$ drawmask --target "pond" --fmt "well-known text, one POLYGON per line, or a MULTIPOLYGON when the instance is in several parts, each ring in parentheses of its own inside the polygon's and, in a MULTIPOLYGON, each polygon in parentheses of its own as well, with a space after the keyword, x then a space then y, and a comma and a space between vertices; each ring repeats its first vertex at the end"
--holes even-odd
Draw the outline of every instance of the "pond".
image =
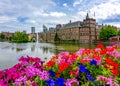
POLYGON ((95 47, 95 45, 83 44, 57 44, 57 45, 49 43, 22 43, 18 44, 16 43, 0 42, 0 70, 9 68, 13 66, 17 63, 19 58, 22 56, 27 56, 38 57, 42 59, 43 60, 47 61, 49 60, 51 56, 55 55, 62 51, 75 52, 78 50, 80 50, 78 49, 82 47, 85 48, 91 48, 95 47))

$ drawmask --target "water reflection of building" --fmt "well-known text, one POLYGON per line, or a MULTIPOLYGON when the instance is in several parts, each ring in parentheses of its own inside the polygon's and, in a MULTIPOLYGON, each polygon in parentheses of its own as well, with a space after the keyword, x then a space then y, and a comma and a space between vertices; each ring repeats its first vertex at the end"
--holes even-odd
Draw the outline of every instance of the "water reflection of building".
POLYGON ((31 51, 34 52, 35 50, 35 46, 34 44, 31 48, 31 51))
POLYGON ((45 28, 43 28, 43 33, 42 31, 39 35, 39 37, 42 41, 53 42, 54 42, 54 38, 56 33, 57 33, 59 38, 61 39, 59 40, 75 40, 79 42, 77 43, 90 43, 94 42, 99 39, 99 28, 97 28, 97 24, 95 19, 89 17, 88 13, 86 17, 83 21, 76 21, 74 22, 70 21, 69 23, 61 25, 61 24, 56 25, 56 27, 53 31, 49 31, 45 28))

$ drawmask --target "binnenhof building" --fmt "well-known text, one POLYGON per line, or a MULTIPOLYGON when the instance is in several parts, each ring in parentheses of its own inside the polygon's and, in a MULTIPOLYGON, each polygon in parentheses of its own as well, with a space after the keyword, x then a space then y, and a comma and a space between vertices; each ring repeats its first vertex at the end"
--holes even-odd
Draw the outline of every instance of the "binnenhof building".
POLYGON ((72 22, 70 21, 69 23, 61 25, 61 24, 56 25, 56 28, 49 28, 49 31, 46 26, 43 25, 43 32, 39 33, 39 37, 41 41, 48 42, 54 42, 54 39, 56 32, 60 40, 74 40, 78 42, 79 43, 91 43, 96 42, 99 38, 99 30, 100 26, 99 28, 96 22, 96 19, 90 18, 88 14, 88 12, 85 19, 82 20, 84 21, 78 21, 72 22))

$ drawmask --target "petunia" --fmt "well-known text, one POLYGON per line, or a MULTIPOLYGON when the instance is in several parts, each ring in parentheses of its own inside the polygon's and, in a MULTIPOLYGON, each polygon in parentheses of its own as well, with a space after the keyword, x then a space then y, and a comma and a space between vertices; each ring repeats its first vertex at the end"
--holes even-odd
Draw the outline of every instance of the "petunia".
POLYGON ((93 78, 89 75, 88 74, 87 79, 93 82, 95 81, 94 78, 93 78))
POLYGON ((97 61, 93 59, 93 60, 90 61, 90 65, 97 65, 97 61))
POLYGON ((54 71, 50 70, 48 71, 50 75, 50 76, 54 77, 56 75, 54 71))
POLYGON ((51 78, 47 80, 46 81, 47 86, 54 86, 55 85, 55 81, 51 78))
POLYGON ((79 66, 79 71, 81 72, 85 72, 86 70, 85 66, 81 64, 79 66))
POLYGON ((55 82, 56 85, 59 86, 64 86, 64 79, 62 78, 57 78, 57 80, 55 82))

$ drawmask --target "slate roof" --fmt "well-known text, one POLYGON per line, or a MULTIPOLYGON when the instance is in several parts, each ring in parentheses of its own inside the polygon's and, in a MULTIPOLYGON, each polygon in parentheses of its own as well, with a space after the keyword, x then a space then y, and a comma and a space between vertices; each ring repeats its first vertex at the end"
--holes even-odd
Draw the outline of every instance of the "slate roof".
POLYGON ((75 21, 77 22, 73 22, 66 24, 64 24, 62 28, 67 28, 78 27, 82 26, 83 22, 79 21, 75 21))

